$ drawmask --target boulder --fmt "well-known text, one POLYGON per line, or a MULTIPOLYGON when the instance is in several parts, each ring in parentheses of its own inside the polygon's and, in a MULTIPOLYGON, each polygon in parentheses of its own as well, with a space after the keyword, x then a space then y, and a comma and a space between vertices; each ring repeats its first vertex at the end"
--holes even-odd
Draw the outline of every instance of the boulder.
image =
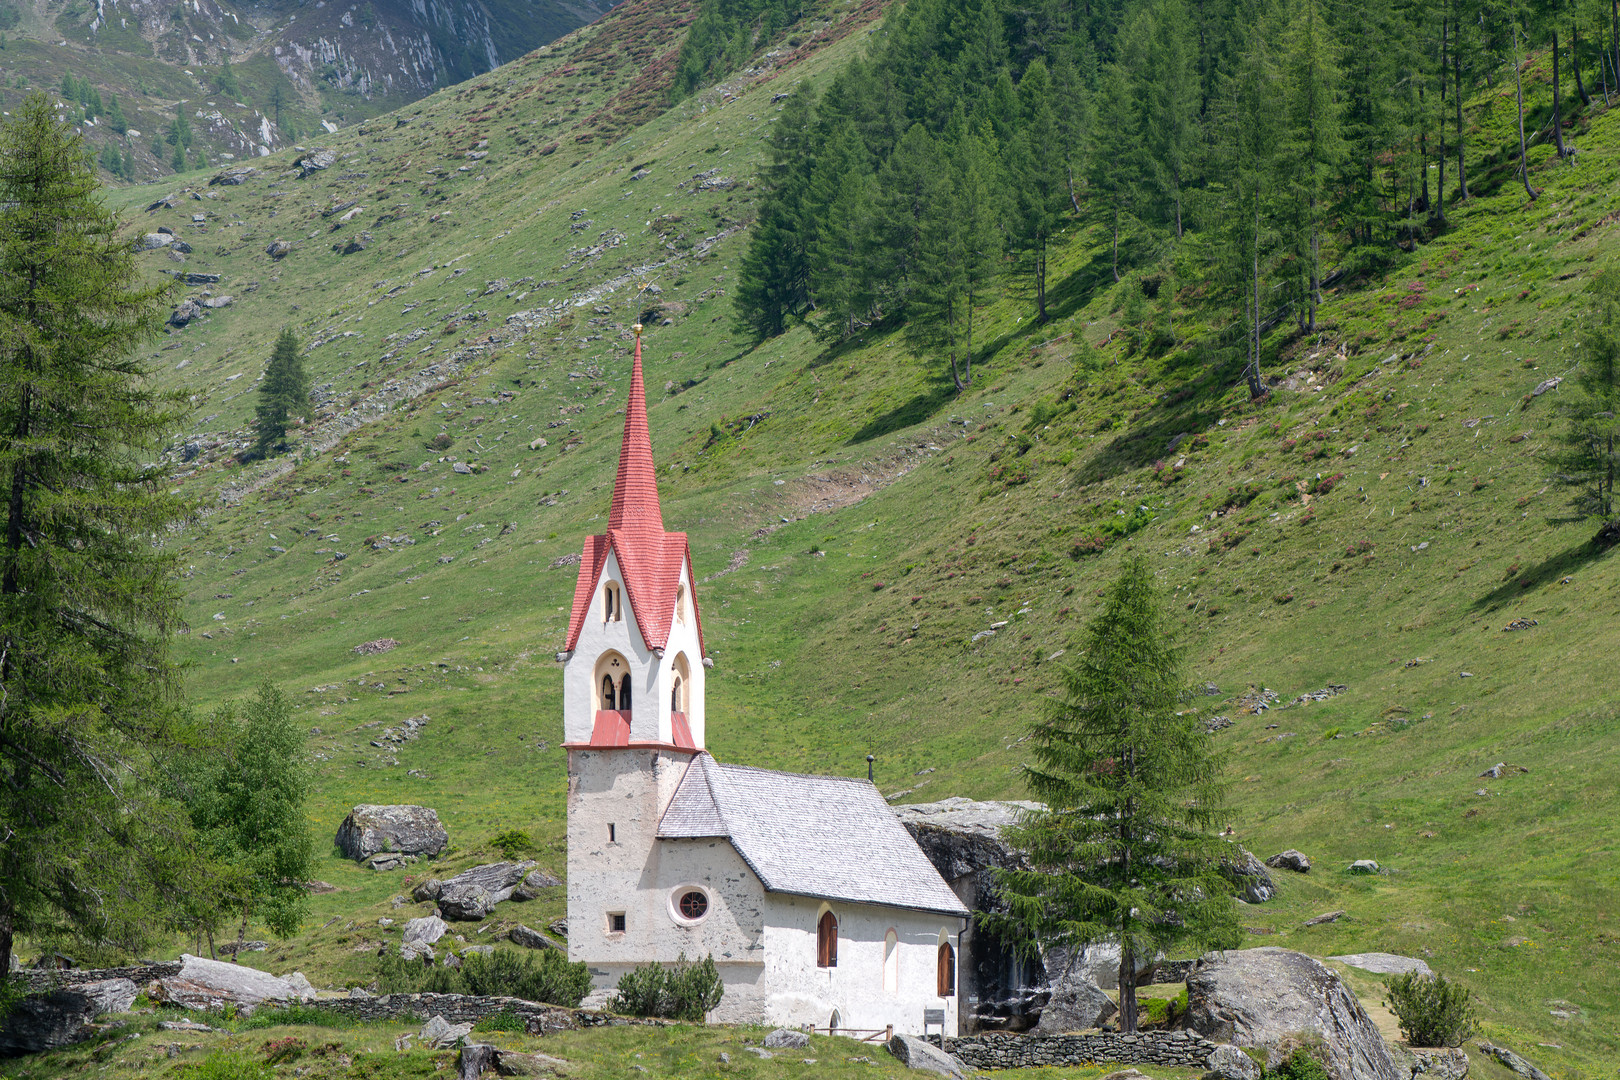
POLYGON ((496 1048, 487 1044, 467 1044, 461 1048, 457 1063, 459 1080, 477 1080, 485 1069, 493 1065, 496 1048))
POLYGON ((532 861, 487 864, 471 868, 442 883, 438 898, 440 912, 447 920, 476 921, 486 917, 496 905, 510 898, 537 865, 532 861))
POLYGON ((1525 1080, 1551 1080, 1546 1074, 1520 1055, 1510 1049, 1481 1040, 1478 1045, 1487 1054, 1496 1059, 1504 1066, 1525 1080))
POLYGON ((71 988, 77 992, 88 995, 95 1003, 97 1008, 97 1015, 126 1012, 131 1009, 138 994, 138 989, 135 983, 127 978, 113 978, 77 984, 71 988))
POLYGON ((0 1058, 51 1050, 73 1044, 90 1035, 84 1028, 103 1010, 95 997, 76 987, 23 997, 0 1021, 0 1058))
POLYGON ((764 1046, 771 1049, 803 1049, 809 1046, 809 1036, 806 1032, 782 1028, 777 1028, 766 1035, 762 1042, 764 1046))
MULTIPOLYGON (((1113 942, 1098 942, 1087 946, 1072 966, 1079 975, 1105 990, 1117 990, 1121 951, 1119 945, 1113 942)), ((1055 981, 1070 967, 1066 952, 1057 948, 1048 948, 1043 957, 1044 965, 1055 981)), ((1163 958, 1162 953, 1153 958, 1135 956, 1136 982, 1139 986, 1150 982, 1153 973, 1163 958)))
POLYGON ((1380 872, 1380 866, 1375 860, 1367 859, 1354 861, 1348 868, 1348 873, 1359 874, 1376 874, 1380 872))
POLYGON ((1203 1080, 1261 1080, 1263 1070, 1257 1062, 1240 1048, 1231 1044, 1221 1044, 1207 1058, 1206 1066, 1208 1070, 1203 1080))
POLYGON ((1305 921, 1303 925, 1307 927, 1335 923, 1346 916, 1347 912, 1342 909, 1317 915, 1305 921))
POLYGON ((153 999, 187 1008, 206 1010, 221 1009, 232 1005, 244 1017, 265 1002, 281 1005, 314 997, 312 991, 303 991, 288 980, 249 967, 182 954, 180 971, 175 975, 156 979, 153 999))
POLYGON ((895 1034, 888 1041, 887 1050, 899 1061, 910 1069, 930 1072, 956 1080, 965 1080, 967 1070, 956 1058, 930 1043, 911 1035, 895 1034))
POLYGON ((283 258, 293 250, 293 243, 282 239, 278 239, 270 243, 265 250, 268 255, 274 259, 279 260, 283 258))
POLYGON ((1379 974, 1394 975, 1415 972, 1424 976, 1432 976, 1432 971, 1423 960, 1385 953, 1370 953, 1350 954, 1327 957, 1330 960, 1339 962, 1348 966, 1379 974))
POLYGON ((239 165, 228 168, 217 174, 209 181, 210 186, 234 186, 244 184, 249 177, 258 171, 255 167, 244 165, 239 165))
POLYGON ((134 244, 134 249, 138 252, 153 250, 170 246, 174 243, 175 237, 170 233, 155 232, 145 234, 137 239, 134 244))
POLYGON ((543 870, 536 869, 529 872, 513 891, 510 898, 519 901, 526 901, 534 899, 544 890, 559 886, 563 883, 558 878, 543 870))
POLYGON ((567 939, 568 935, 568 924, 566 918, 559 918, 548 925, 547 929, 551 931, 554 935, 567 939))
POLYGON ((1320 1039, 1330 1080, 1404 1080, 1378 1030, 1338 975, 1316 960, 1291 950, 1272 947, 1205 954, 1188 978, 1188 1027, 1209 1040, 1266 1050, 1268 1069, 1282 1065, 1283 1055, 1303 1039, 1320 1039))
POLYGON ((337 152, 324 148, 316 148, 296 163, 300 178, 306 177, 315 172, 327 169, 337 161, 337 152))
POLYGON ((414 887, 411 894, 413 899, 419 902, 431 902, 437 900, 443 883, 437 878, 427 878, 414 887))
POLYGON ((1251 853, 1239 846, 1236 859, 1226 860, 1222 867, 1238 888, 1240 897, 1248 903, 1255 904, 1266 902, 1275 894, 1275 885, 1265 866, 1251 853))
POLYGON ((1097 1028, 1115 1015, 1118 1010, 1112 999, 1085 974, 1083 969, 1077 967, 1053 979, 1051 998, 1042 1011, 1038 1023, 1030 1034, 1040 1036, 1059 1035, 1075 1031, 1097 1028))
POLYGON ((316 990, 304 974, 298 970, 285 977, 285 979, 300 1001, 305 1002, 313 1000, 316 996, 316 990))
POLYGON ((510 931, 508 936, 510 941, 515 944, 527 948, 545 950, 558 950, 562 948, 540 933, 524 925, 520 924, 510 931))
POLYGON ((1469 1067, 1468 1057, 1461 1049, 1445 1049, 1411 1048, 1410 1052, 1416 1061, 1413 1070, 1414 1080, 1421 1076, 1433 1080, 1466 1080, 1469 1067))
POLYGON ((417 943, 430 945, 437 942, 448 930, 448 924, 441 918, 435 915, 410 919, 404 926, 402 939, 405 944, 417 943))
POLYGON ((497 1074, 506 1077, 543 1077, 568 1075, 569 1062, 543 1053, 523 1053, 518 1051, 497 1049, 495 1053, 494 1067, 497 1074))
POLYGON ((414 863, 418 861, 416 855, 390 851, 384 851, 372 855, 363 861, 363 865, 380 872, 395 870, 414 863))
POLYGON ((175 307, 167 321, 169 325, 178 328, 182 328, 205 312, 204 305, 193 299, 188 298, 175 307))
POLYGON ((425 1023, 420 1032, 420 1039, 424 1045, 440 1049, 452 1046, 471 1032, 473 1025, 469 1023, 451 1024, 443 1016, 435 1014, 425 1023))
POLYGON ((1273 869, 1284 869, 1301 873, 1308 873, 1311 865, 1308 857, 1295 849, 1288 849, 1272 856, 1265 861, 1265 865, 1273 869))
POLYGON ((335 842, 346 858, 362 861, 381 851, 407 855, 437 856, 447 844, 448 836, 434 809, 411 805, 382 805, 363 804, 354 806, 338 829, 335 842))

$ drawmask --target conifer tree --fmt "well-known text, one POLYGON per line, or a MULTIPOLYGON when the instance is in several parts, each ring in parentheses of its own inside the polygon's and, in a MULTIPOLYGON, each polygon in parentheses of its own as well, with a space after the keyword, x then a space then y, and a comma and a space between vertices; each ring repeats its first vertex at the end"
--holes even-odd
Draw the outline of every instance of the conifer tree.
POLYGON ((1329 185, 1344 158, 1337 95, 1340 79, 1336 45, 1321 0, 1299 0, 1285 37, 1282 64, 1284 127, 1278 160, 1280 181, 1289 202, 1285 218, 1292 264, 1297 268, 1292 290, 1300 308, 1299 326, 1308 333, 1316 330, 1316 310, 1321 301, 1321 243, 1328 226, 1329 185))
POLYGON ((127 134, 128 124, 116 95, 108 95, 106 113, 109 126, 116 132, 121 135, 127 134))
POLYGON ((739 271, 735 307, 739 328, 761 339, 784 332, 788 319, 803 312, 810 300, 809 242, 814 229, 804 207, 805 189, 819 149, 819 138, 814 125, 815 93, 806 87, 792 92, 773 126, 771 164, 762 169, 760 210, 739 271))
POLYGON ((286 428, 307 409, 309 388, 296 336, 290 329, 284 329, 277 339, 263 379, 258 389, 259 400, 256 410, 256 452, 263 457, 284 448, 286 428))
POLYGON ((991 300, 1002 254, 1002 234, 997 225, 1003 211, 998 195, 997 164, 988 147, 989 134, 964 132, 948 155, 952 166, 938 181, 927 206, 921 228, 918 282, 907 332, 922 348, 937 348, 947 353, 954 387, 959 393, 971 384, 976 309, 991 300))
POLYGON ((1006 913, 979 915, 980 924, 1027 951, 1056 944, 1076 952, 1093 943, 1112 941, 1119 945, 1120 1031, 1137 1030, 1136 961, 1183 941, 1204 948, 1232 948, 1243 938, 1230 888, 1220 871, 1226 847, 1214 834, 1224 802, 1223 762, 1193 711, 1177 714, 1186 693, 1181 652, 1174 645, 1170 623, 1144 561, 1127 563, 1104 597, 1102 608, 1071 647, 1082 658, 1062 672, 1063 694, 1031 728, 1033 765, 1025 766, 1025 781, 1045 809, 1027 814, 1007 839, 1028 856, 1031 870, 998 870, 996 880, 1006 913))
POLYGON ((161 539, 186 511, 152 461, 181 416, 185 396, 157 391, 133 351, 157 333, 166 289, 145 284, 117 218, 101 201, 90 154, 44 93, 35 92, 0 125, 0 489, 0 772, 0 980, 7 978, 15 935, 66 935, 135 949, 165 927, 170 903, 194 887, 184 814, 158 792, 172 754, 191 736, 176 707, 180 682, 167 643, 180 618, 175 554, 161 539))
POLYGON ((1121 279, 1119 254, 1122 240, 1129 235, 1142 185, 1139 153, 1141 142, 1138 110, 1134 106, 1133 88, 1128 70, 1118 63, 1105 66, 1100 76, 1095 121, 1095 135, 1090 156, 1091 172, 1090 188, 1095 194, 1111 231, 1111 261, 1113 278, 1117 282, 1121 279))
POLYGON ((1616 529, 1615 482, 1620 470, 1620 367, 1620 270, 1610 267, 1597 276, 1591 286, 1594 310, 1580 339, 1579 391, 1560 401, 1560 412, 1566 424, 1558 449, 1547 455, 1557 483, 1573 490, 1571 505, 1573 520, 1595 520, 1601 524, 1600 538, 1609 544, 1620 538, 1620 529, 1616 529))
POLYGON ((1061 227, 1068 202, 1067 166, 1058 141, 1057 121, 1052 101, 1051 79, 1044 61, 1038 58, 1026 70, 1018 88, 1017 133, 1011 140, 1011 169, 1015 193, 1015 212, 1010 229, 1018 270, 1029 278, 1035 300, 1037 321, 1047 321, 1047 268, 1053 238, 1061 227))
POLYGON ((812 297, 822 317, 818 329, 835 339, 849 338, 872 308, 872 280, 868 274, 869 240, 874 222, 875 185, 866 150, 852 125, 846 123, 829 138, 825 151, 818 160, 807 192, 807 200, 818 226, 810 247, 812 297))
POLYGON ((1183 0, 1160 0, 1129 27, 1121 42, 1121 58, 1133 70, 1134 96, 1141 104, 1143 174, 1154 190, 1162 219, 1173 224, 1176 238, 1183 234, 1183 187, 1195 148, 1199 93, 1191 22, 1183 0))
POLYGON ((229 96, 234 100, 239 98, 241 93, 240 85, 235 72, 228 57, 222 59, 221 69, 215 80, 216 85, 221 93, 229 96))

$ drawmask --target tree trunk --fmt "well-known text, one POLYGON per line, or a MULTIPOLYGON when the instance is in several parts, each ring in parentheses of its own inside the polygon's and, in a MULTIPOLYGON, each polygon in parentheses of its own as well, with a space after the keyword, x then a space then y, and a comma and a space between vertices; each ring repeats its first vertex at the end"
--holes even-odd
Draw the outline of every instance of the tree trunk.
POLYGON ((245 933, 249 917, 248 912, 244 909, 244 914, 239 928, 239 932, 236 949, 233 955, 233 962, 240 964, 240 954, 243 948, 245 941, 245 933))
POLYGON ((11 912, 0 913, 0 987, 4 987, 9 980, 14 947, 13 919, 11 912))
POLYGON ((1562 137, 1561 96, 1560 86, 1559 47, 1558 35, 1555 27, 1552 32, 1552 93, 1553 99, 1552 128, 1557 155, 1561 159, 1567 158, 1569 154, 1562 137))
POLYGON ((1117 284, 1120 280, 1118 269, 1118 255, 1120 220, 1120 209, 1116 198, 1113 221, 1112 250, 1112 275, 1117 284))
POLYGON ((1126 1034, 1137 1032, 1139 1019, 1136 992, 1136 975, 1133 952, 1128 941, 1121 939, 1121 958, 1118 972, 1119 1002, 1119 1031, 1126 1034))
POLYGON ((212 928, 207 928, 206 933, 208 944, 210 959, 217 960, 217 952, 212 928))
POLYGON ((1465 162, 1465 145, 1463 123, 1463 89, 1460 70, 1461 50, 1460 46, 1453 50, 1453 82, 1457 144, 1457 169, 1459 185, 1459 202, 1467 201, 1468 197, 1465 162))
POLYGON ((1609 52, 1611 71, 1614 75, 1616 89, 1620 92, 1620 0, 1611 0, 1611 21, 1609 47, 1609 52))
POLYGON ((1513 31, 1518 133, 1521 165, 1520 172, 1522 182, 1532 202, 1540 194, 1531 184, 1528 178, 1528 171, 1524 130, 1524 117, 1522 87, 1522 79, 1517 42, 1517 26, 1513 31))
POLYGON ((1578 21, 1572 24, 1572 42, 1571 63, 1574 73, 1578 94, 1584 107, 1591 107, 1591 98, 1584 85, 1581 72, 1578 21))
POLYGON ((1442 18, 1442 45, 1439 69, 1441 102, 1438 127, 1439 146, 1437 158, 1438 169, 1434 220, 1442 225, 1445 221, 1444 195, 1447 155, 1445 138, 1447 81, 1446 58, 1448 39, 1447 35, 1448 25, 1447 20, 1442 18))
POLYGON ((1264 391, 1260 376, 1260 307, 1261 303, 1258 261, 1258 251, 1261 235, 1259 196, 1257 186, 1255 194, 1255 221, 1252 254, 1252 296, 1250 346, 1250 361, 1247 372, 1247 380, 1252 400, 1261 397, 1264 391))
POLYGON ((1067 166, 1068 188, 1072 205, 1077 215, 1081 214, 1082 210, 1078 202, 1074 184, 1072 163, 1067 166))

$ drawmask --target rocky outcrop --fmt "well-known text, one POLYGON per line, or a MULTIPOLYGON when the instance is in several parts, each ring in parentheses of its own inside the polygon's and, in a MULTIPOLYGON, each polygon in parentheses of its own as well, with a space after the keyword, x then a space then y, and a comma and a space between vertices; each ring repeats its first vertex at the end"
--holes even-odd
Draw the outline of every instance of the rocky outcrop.
POLYGON ((1253 854, 1239 846, 1236 858, 1227 860, 1223 865, 1223 869, 1236 886, 1241 899, 1250 904, 1264 903, 1275 895, 1275 884, 1264 864, 1253 854))
POLYGON ((965 1080, 965 1070, 962 1063, 943 1050, 917 1037, 896 1033, 888 1041, 887 1048, 891 1055, 910 1069, 929 1072, 955 1080, 965 1080))
POLYGON ((239 165, 228 168, 217 174, 209 181, 210 186, 231 186, 242 185, 259 170, 251 166, 239 165))
POLYGON ((1257 1062, 1241 1049, 1231 1044, 1222 1044, 1211 1053, 1206 1064, 1208 1071, 1205 1080, 1261 1080, 1263 1071, 1257 1062))
POLYGON ((333 165, 337 160, 337 152, 326 148, 316 148, 310 152, 296 163, 300 178, 306 177, 316 172, 325 170, 333 165))
MULTIPOLYGON (((1098 942, 1085 947, 1074 963, 1075 973, 1105 990, 1117 990, 1119 986, 1119 971, 1121 960, 1121 948, 1116 942, 1098 942)), ((1135 984, 1140 986, 1151 982, 1163 958, 1163 953, 1150 957, 1137 956, 1133 958, 1135 971, 1135 984)), ((1069 970, 1066 953, 1057 949, 1048 949, 1044 959, 1049 975, 1069 970)))
POLYGON ((152 993, 154 1000, 198 1010, 217 1010, 232 1006, 241 1015, 249 1015, 261 1004, 285 1005, 314 999, 314 991, 300 975, 298 983, 248 967, 184 954, 178 974, 157 980, 152 993))
POLYGON ((1270 1068, 1281 1064, 1283 1052, 1303 1039, 1320 1039, 1330 1080, 1404 1080, 1377 1029, 1352 993, 1334 972, 1304 954, 1280 948, 1263 948, 1206 954, 1188 978, 1188 1022, 1192 1030, 1213 1041, 1265 1050, 1270 1068))
POLYGON ((1079 969, 1072 969, 1054 980, 1050 996, 1032 1033, 1038 1036, 1057 1035, 1097 1028, 1114 1016, 1119 1009, 1109 996, 1079 969))
POLYGON ((411 919, 405 924, 400 951, 404 959, 414 959, 425 956, 430 959, 434 956, 433 946, 448 930, 448 924, 435 914, 423 917, 411 919))
MULTIPOLYGON (((447 919, 462 921, 477 921, 489 915, 496 905, 514 896, 537 865, 532 861, 487 864, 472 868, 442 883, 436 897, 441 915, 447 919)), ((543 874, 541 879, 556 883, 555 879, 543 874)), ((525 894, 532 896, 535 890, 531 889, 525 894)))
POLYGON ((1288 849, 1272 856, 1265 861, 1265 865, 1273 869, 1284 869, 1301 873, 1308 873, 1311 866, 1309 858, 1305 854, 1294 849, 1288 849))
POLYGON ((1424 960, 1385 953, 1360 953, 1332 956, 1327 959, 1356 968, 1378 974, 1395 975, 1413 972, 1425 976, 1432 976, 1432 971, 1424 960))
POLYGON ((448 843, 448 836, 435 810, 421 806, 360 804, 353 807, 338 829, 334 842, 345 856, 360 862, 379 852, 394 852, 402 855, 437 856, 448 843))
POLYGON ((55 1049, 73 1044, 87 1035, 85 1027, 102 1011, 96 997, 76 987, 23 997, 0 1023, 0 1056, 13 1056, 55 1049))
POLYGON ((563 950, 563 947, 536 931, 520 923, 508 933, 508 938, 512 943, 526 948, 544 950, 563 950))

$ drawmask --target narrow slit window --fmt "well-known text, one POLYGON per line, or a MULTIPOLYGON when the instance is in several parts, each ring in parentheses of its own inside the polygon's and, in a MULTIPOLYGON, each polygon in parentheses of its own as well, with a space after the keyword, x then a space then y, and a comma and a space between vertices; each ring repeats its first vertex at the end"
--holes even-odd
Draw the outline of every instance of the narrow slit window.
POLYGON ((608 831, 608 839, 610 843, 616 842, 616 823, 608 823, 607 827, 608 831))

